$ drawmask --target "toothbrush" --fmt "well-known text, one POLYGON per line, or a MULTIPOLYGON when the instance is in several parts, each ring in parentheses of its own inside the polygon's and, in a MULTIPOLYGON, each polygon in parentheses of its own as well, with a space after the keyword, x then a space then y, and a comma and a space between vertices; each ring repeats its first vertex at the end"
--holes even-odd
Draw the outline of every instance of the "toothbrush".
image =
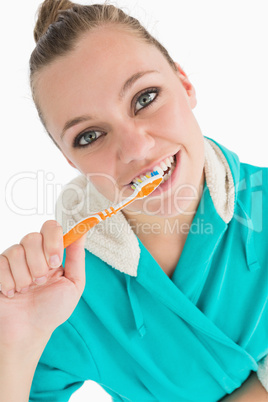
POLYGON ((141 199, 148 196, 150 194, 159 186, 163 179, 162 175, 161 175, 156 171, 154 171, 149 174, 136 178, 131 187, 134 191, 129 197, 114 206, 97 213, 90 215, 84 219, 80 221, 67 232, 63 235, 64 248, 68 247, 72 243, 80 238, 88 231, 100 222, 105 220, 109 217, 113 216, 119 211, 136 200, 137 199, 141 199))

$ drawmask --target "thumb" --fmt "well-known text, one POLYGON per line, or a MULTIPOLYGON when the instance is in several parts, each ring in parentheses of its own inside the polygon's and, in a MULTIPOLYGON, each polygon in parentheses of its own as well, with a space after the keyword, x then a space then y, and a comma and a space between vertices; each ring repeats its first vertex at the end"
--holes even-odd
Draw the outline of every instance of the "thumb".
POLYGON ((79 291, 82 293, 85 285, 85 252, 84 248, 85 240, 87 236, 87 232, 79 239, 70 245, 66 248, 65 271, 64 275, 68 279, 74 283, 79 291))

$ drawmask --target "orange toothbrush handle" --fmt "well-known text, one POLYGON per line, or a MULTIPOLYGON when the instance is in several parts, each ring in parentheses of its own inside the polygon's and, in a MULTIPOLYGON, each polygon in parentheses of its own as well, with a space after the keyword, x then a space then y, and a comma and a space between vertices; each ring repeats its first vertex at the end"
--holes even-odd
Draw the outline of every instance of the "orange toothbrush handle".
POLYGON ((71 244, 80 238, 88 231, 93 227, 101 221, 97 218, 92 216, 87 219, 84 220, 76 225, 68 232, 63 236, 64 248, 68 247, 71 244))

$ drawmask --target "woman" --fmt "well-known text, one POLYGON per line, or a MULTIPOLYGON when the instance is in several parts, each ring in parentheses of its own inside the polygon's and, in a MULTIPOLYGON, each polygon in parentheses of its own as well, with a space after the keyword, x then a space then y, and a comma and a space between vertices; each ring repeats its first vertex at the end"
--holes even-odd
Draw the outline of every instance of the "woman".
POLYGON ((267 393, 254 373, 258 368, 258 362, 267 355, 267 257, 265 242, 267 235, 267 211, 260 212, 260 202, 252 209, 252 188, 243 186, 245 181, 262 188, 263 203, 267 202, 267 169, 242 164, 236 155, 214 141, 204 138, 192 111, 196 103, 194 88, 182 68, 172 60, 165 49, 143 29, 137 21, 111 6, 79 6, 66 1, 47 1, 43 3, 35 31, 36 47, 30 59, 32 93, 42 122, 70 165, 78 169, 82 174, 64 189, 57 206, 57 221, 46 221, 40 232, 26 235, 19 245, 12 246, 1 254, 0 344, 1 366, 1 390, 4 400, 26 400, 30 392, 30 400, 66 400, 87 378, 96 381, 116 400, 215 401, 234 391, 232 398, 246 397, 267 398, 267 393), (130 194, 134 178, 155 169, 162 170, 165 180, 151 196, 135 203, 67 248, 63 263, 62 231, 92 211, 98 211, 130 194))

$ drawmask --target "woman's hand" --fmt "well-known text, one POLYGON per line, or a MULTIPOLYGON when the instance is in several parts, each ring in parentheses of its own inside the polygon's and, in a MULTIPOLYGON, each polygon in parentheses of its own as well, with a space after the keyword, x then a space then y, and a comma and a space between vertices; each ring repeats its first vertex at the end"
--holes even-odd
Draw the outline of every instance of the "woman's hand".
POLYGON ((67 320, 75 308, 82 294, 85 284, 85 274, 84 247, 85 235, 66 249, 65 270, 61 265, 63 253, 63 234, 61 226, 55 221, 46 221, 42 227, 40 233, 30 233, 23 238, 20 243, 12 246, 3 252, 0 256, 0 281, 1 285, 0 300, 0 348, 28 346, 33 342, 47 338, 61 324, 67 320))

